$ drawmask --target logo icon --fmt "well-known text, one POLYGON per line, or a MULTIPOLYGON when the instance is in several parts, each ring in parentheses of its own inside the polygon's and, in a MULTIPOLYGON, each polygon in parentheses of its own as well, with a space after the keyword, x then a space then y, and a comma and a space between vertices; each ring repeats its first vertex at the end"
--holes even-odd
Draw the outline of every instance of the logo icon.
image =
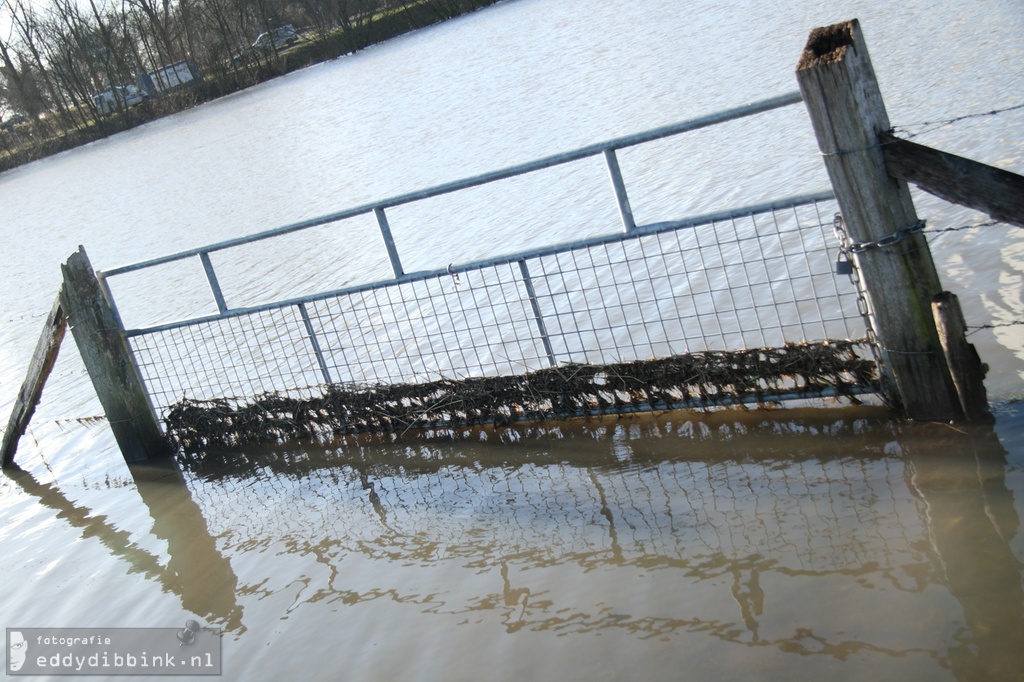
POLYGON ((9 669, 15 672, 19 671, 24 664, 28 653, 27 646, 27 642, 20 631, 11 631, 9 638, 9 669))
POLYGON ((192 645, 195 641, 196 633, 201 629, 199 624, 193 620, 189 620, 185 622, 185 627, 177 632, 177 638, 179 642, 179 647, 187 644, 192 645))

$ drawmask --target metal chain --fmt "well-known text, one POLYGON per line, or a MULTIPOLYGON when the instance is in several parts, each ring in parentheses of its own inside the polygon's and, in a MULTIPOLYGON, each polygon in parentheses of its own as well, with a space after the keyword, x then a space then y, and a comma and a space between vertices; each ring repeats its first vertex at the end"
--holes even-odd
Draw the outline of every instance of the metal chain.
MULTIPOLYGON (((867 250, 892 246, 924 231, 926 221, 920 220, 912 226, 904 227, 885 237, 870 242, 856 243, 850 240, 842 215, 836 212, 833 222, 834 230, 839 243, 840 253, 836 273, 846 272, 856 290, 858 311, 864 320, 868 345, 877 368, 880 383, 882 387, 881 396, 887 401, 896 393, 891 390, 889 375, 881 352, 882 348, 873 325, 865 292, 856 262, 852 256, 867 250)), ((992 324, 969 328, 968 335, 984 329, 1024 325, 1024 320, 1000 324, 992 324)), ((976 224, 930 231, 926 234, 938 234, 991 225, 997 222, 976 224)))
MULTIPOLYGON (((845 259, 849 267, 844 270, 848 275, 856 290, 858 311, 865 323, 867 340, 879 371, 879 377, 884 389, 888 377, 881 351, 881 346, 872 322, 865 292, 853 254, 860 253, 870 249, 889 247, 907 239, 913 235, 924 231, 925 223, 923 219, 911 226, 899 229, 890 235, 870 242, 856 243, 850 240, 842 215, 838 212, 834 216, 833 226, 840 246, 840 258, 845 259)), ((1000 224, 1000 220, 929 231, 928 235, 957 231, 1000 224)), ((968 328, 968 335, 982 330, 1024 325, 1024 319, 1006 323, 997 323, 968 328)), ((883 390, 883 397, 892 394, 887 390, 883 390)))
MULTIPOLYGON (((893 246, 903 241, 924 230, 926 225, 926 221, 922 219, 912 225, 901 228, 891 234, 874 241, 866 242, 849 242, 847 236, 848 248, 848 253, 860 253, 871 249, 882 248, 893 246)), ((840 215, 836 214, 841 224, 842 220, 840 215)), ((842 231, 845 233, 845 227, 842 231)))
MULTIPOLYGON (((864 288, 859 274, 859 270, 851 255, 860 251, 854 249, 855 245, 851 242, 847 233, 842 215, 837 212, 834 216, 833 227, 840 246, 840 256, 846 258, 850 265, 848 273, 851 282, 854 286, 857 293, 857 304, 858 312, 864 320, 868 344, 879 372, 879 380, 885 384, 887 375, 884 363, 880 350, 880 344, 874 328, 864 288)), ((887 396, 890 392, 886 390, 882 393, 887 396)))

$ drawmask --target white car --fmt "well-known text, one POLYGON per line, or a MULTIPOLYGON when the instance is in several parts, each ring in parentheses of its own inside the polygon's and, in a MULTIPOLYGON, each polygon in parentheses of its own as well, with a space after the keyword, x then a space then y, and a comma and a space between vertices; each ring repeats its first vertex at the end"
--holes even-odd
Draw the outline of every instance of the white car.
POLYGON ((139 104, 145 100, 145 96, 136 85, 119 86, 94 94, 92 98, 95 106, 100 115, 107 115, 119 109, 124 109, 139 104))
POLYGON ((255 42, 251 45, 254 49, 261 50, 269 49, 272 46, 279 49, 290 45, 297 41, 299 37, 293 25, 289 24, 277 28, 270 32, 265 32, 259 35, 255 42))

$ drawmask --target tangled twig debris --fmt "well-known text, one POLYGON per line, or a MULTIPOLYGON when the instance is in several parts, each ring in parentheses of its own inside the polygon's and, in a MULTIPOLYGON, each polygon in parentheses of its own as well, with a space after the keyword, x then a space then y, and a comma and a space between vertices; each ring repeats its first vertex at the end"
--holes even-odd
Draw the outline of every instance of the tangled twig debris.
POLYGON ((522 421, 549 420, 655 410, 707 408, 722 405, 773 402, 782 392, 812 398, 828 392, 857 403, 856 393, 879 388, 876 364, 855 352, 864 341, 839 340, 810 343, 788 343, 784 347, 702 352, 641 361, 597 365, 565 364, 520 375, 439 380, 425 383, 380 385, 331 385, 312 398, 293 398, 278 394, 266 394, 247 399, 182 400, 171 407, 165 419, 169 441, 177 449, 198 453, 211 446, 229 447, 245 443, 350 434, 490 424, 499 427, 522 421))

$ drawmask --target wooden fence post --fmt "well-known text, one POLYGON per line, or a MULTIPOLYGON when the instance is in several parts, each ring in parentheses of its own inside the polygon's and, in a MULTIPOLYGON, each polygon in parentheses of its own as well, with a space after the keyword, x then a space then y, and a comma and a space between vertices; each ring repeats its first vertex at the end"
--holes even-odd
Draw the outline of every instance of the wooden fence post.
POLYGON ((110 305, 103 293, 84 248, 80 247, 62 267, 63 281, 61 304, 86 367, 122 454, 127 462, 137 462, 168 453, 169 448, 161 433, 141 379, 131 358, 129 348, 110 305))
POLYGON ((976 423, 991 423, 993 418, 988 408, 987 394, 983 381, 987 368, 982 362, 973 344, 968 343, 966 336, 966 324, 958 298, 954 293, 942 292, 932 300, 932 310, 940 340, 962 408, 968 421, 976 423))
POLYGON ((3 468, 12 467, 19 440, 24 433, 40 399, 47 379, 57 359, 61 343, 66 333, 66 321, 58 294, 44 325, 44 328, 32 357, 26 378, 20 390, 0 447, 3 468))
POLYGON ((963 417, 939 341, 931 311, 931 301, 942 289, 925 237, 917 230, 918 218, 906 183, 888 176, 878 136, 891 128, 858 21, 854 20, 813 30, 797 66, 797 78, 850 239, 854 242, 853 259, 860 273, 887 373, 895 383, 900 403, 908 416, 914 420, 949 421, 963 417))

